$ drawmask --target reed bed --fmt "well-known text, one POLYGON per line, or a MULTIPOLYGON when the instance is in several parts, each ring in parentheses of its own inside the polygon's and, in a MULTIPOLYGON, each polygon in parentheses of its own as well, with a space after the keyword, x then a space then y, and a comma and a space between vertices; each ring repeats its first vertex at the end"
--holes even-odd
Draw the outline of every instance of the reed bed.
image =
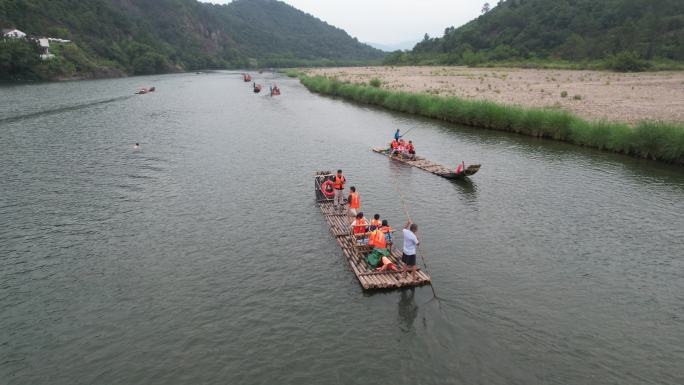
POLYGON ((526 108, 485 101, 468 100, 452 96, 448 97, 386 90, 382 88, 345 82, 322 76, 307 76, 301 73, 293 73, 287 75, 298 76, 302 84, 311 91, 321 94, 340 97, 362 103, 384 107, 391 110, 420 115, 459 124, 517 133, 525 135, 568 142, 583 146, 644 158, 666 162, 684 164, 684 124, 660 122, 642 122, 633 127, 626 124, 601 121, 588 121, 568 112, 541 108, 526 108))

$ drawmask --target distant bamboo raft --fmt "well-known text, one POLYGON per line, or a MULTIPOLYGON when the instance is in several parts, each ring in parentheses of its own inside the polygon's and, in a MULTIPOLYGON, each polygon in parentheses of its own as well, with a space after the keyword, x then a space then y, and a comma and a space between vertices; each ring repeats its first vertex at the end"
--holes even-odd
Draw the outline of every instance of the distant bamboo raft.
MULTIPOLYGON (((408 272, 406 278, 402 278, 402 273, 391 271, 377 272, 369 266, 365 258, 372 250, 371 246, 357 244, 357 237, 352 233, 350 225, 350 217, 346 214, 339 214, 335 209, 332 200, 321 193, 321 184, 328 178, 334 176, 328 172, 317 172, 315 179, 315 190, 318 203, 323 214, 330 227, 330 231, 336 239, 352 269, 364 290, 385 289, 391 289, 429 284, 431 279, 428 273, 417 267, 416 274, 416 280, 412 279, 410 269, 408 272)), ((391 251, 389 258, 396 266, 401 259, 402 252, 390 245, 391 251)))
POLYGON ((399 156, 390 156, 386 148, 376 147, 371 149, 377 153, 384 155, 394 160, 416 167, 447 179, 461 179, 473 175, 478 172, 482 165, 469 165, 461 173, 456 173, 455 170, 450 169, 445 166, 432 162, 421 157, 414 157, 414 159, 406 159, 399 156))

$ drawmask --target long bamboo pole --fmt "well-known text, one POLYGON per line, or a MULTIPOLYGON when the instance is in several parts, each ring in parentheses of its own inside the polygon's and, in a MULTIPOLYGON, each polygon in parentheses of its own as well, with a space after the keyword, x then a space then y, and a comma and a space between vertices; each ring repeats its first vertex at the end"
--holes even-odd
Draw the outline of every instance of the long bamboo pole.
MULTIPOLYGON (((404 198, 398 182, 397 177, 394 177, 393 179, 401 200, 405 214, 409 222, 413 223, 411 218, 404 198)), ((418 244, 416 247, 416 251, 420 256, 425 268, 425 270, 430 276, 430 286, 433 292, 435 298, 439 299, 434 288, 432 280, 432 276, 428 267, 423 253, 418 253, 418 244)))

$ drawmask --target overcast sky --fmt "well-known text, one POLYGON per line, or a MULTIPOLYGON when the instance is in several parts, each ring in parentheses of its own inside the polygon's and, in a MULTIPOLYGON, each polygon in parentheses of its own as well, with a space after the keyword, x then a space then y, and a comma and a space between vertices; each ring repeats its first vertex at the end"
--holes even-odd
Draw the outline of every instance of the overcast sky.
MULTIPOLYGON (((483 4, 488 0, 282 0, 285 2, 328 23, 346 30, 352 37, 357 37, 360 41, 387 44, 394 44, 406 41, 414 41, 421 40, 424 34, 428 33, 432 36, 441 36, 445 28, 449 26, 459 26, 471 20, 479 15, 483 4)), ((201 1, 225 4, 231 0, 201 0, 201 1)), ((492 5, 497 1, 489 0, 492 5)))

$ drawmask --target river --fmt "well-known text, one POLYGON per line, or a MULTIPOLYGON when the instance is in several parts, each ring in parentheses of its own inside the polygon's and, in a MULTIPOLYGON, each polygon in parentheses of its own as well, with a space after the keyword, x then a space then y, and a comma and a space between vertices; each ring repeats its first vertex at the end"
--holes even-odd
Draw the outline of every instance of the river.
MULTIPOLYGON (((278 78, 283 96, 254 95, 237 73, 219 72, 0 87, 0 384, 11 384, 674 384, 684 384, 684 172, 682 168, 512 134, 462 127, 385 111, 311 94, 293 79, 278 78), (430 287, 365 294, 350 270, 313 199, 313 172, 341 168, 359 190, 365 215, 379 213, 398 228, 406 221, 394 180, 398 180, 422 240, 422 249, 439 299, 434 299, 430 287), (469 182, 452 182, 372 153, 369 147, 386 144, 396 128, 409 132, 420 156, 453 166, 462 160, 484 166, 469 182), (139 86, 157 86, 156 93, 132 96, 139 86)), ((255 78, 268 86, 271 74, 255 78)))

